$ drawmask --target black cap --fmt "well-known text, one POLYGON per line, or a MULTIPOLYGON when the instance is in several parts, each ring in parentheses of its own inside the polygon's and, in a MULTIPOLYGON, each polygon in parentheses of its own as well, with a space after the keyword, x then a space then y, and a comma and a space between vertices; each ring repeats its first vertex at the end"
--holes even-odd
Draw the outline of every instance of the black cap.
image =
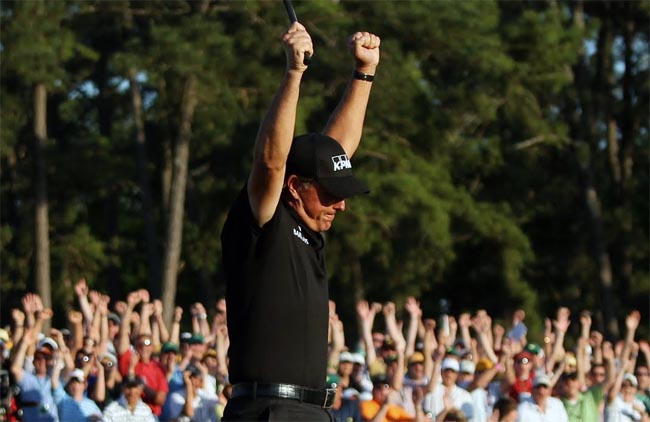
POLYGON ((350 160, 341 145, 334 139, 326 135, 318 133, 311 133, 294 138, 287 161, 287 175, 294 174, 298 176, 314 179, 329 193, 339 198, 346 198, 369 192, 369 188, 362 182, 354 176, 350 160))

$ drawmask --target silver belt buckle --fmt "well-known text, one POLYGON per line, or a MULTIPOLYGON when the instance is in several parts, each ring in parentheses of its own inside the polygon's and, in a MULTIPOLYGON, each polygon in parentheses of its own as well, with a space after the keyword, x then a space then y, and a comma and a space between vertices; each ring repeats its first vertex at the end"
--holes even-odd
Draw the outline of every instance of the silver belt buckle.
POLYGON ((332 407, 335 397, 337 389, 335 388, 329 388, 325 389, 326 394, 322 408, 328 409, 332 407))

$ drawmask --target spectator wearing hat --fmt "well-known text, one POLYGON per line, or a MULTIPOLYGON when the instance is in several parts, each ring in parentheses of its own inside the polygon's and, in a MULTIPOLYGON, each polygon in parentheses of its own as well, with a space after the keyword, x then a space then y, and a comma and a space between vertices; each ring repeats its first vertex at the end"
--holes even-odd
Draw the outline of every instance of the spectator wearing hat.
POLYGON ((110 312, 107 316, 108 330, 107 349, 111 354, 116 354, 115 343, 117 337, 119 333, 121 324, 121 319, 119 315, 115 312, 110 312))
POLYGON ((103 368, 105 380, 105 399, 103 403, 101 403, 104 408, 114 401, 119 399, 122 392, 121 381, 122 381, 122 377, 118 369, 118 362, 116 356, 111 353, 106 352, 99 357, 98 362, 103 368))
POLYGON ((460 409, 468 419, 472 419, 474 414, 472 398, 469 392, 456 384, 460 369, 460 364, 457 358, 451 356, 443 357, 442 349, 445 349, 442 344, 436 353, 434 369, 434 375, 429 386, 429 391, 424 399, 423 406, 425 410, 437 418, 442 412, 451 408, 460 409), (437 378, 436 374, 441 374, 441 382, 437 382, 437 378))
POLYGON ((344 351, 339 354, 339 359, 337 371, 338 379, 337 384, 342 385, 344 389, 350 386, 351 382, 351 375, 354 367, 352 352, 344 351))
POLYGON ((203 334, 193 333, 189 340, 190 349, 192 353, 192 356, 189 362, 194 364, 201 360, 207 349, 207 348, 204 342, 204 338, 203 334))
POLYGON ((140 378, 133 375, 125 377, 122 383, 122 394, 118 400, 113 402, 104 409, 103 418, 103 422, 156 422, 157 420, 152 412, 150 407, 143 402, 141 398, 144 388, 144 383, 140 378))
MULTIPOLYGON (((168 383, 169 393, 170 394, 175 391, 182 390, 184 387, 182 366, 178 361, 178 355, 180 350, 178 345, 171 342, 166 342, 162 345, 158 362, 162 371, 164 372, 168 383)), ((188 362, 184 362, 186 367, 188 362)))
POLYGON ((640 321, 640 313, 635 310, 626 316, 626 334, 623 349, 620 356, 620 368, 612 386, 607 393, 605 412, 605 422, 616 422, 623 421, 646 422, 650 419, 647 414, 643 402, 636 397, 639 385, 638 380, 631 372, 634 367, 639 347, 634 341, 634 336, 640 321))
POLYGON ((634 374, 638 382, 638 385, 636 397, 644 403, 646 409, 646 413, 650 413, 650 370, 647 364, 641 364, 636 367, 634 374))
POLYGON ((204 422, 207 421, 215 422, 218 420, 216 411, 216 407, 218 403, 218 398, 215 392, 209 390, 209 386, 205 382, 207 372, 207 368, 199 362, 195 365, 191 364, 183 371, 184 389, 171 393, 168 398, 161 420, 175 420, 184 415, 192 420, 204 422))
POLYGON ((472 383, 474 379, 475 374, 476 366, 473 361, 464 358, 459 361, 459 369, 460 367, 457 383, 459 386, 469 391, 469 387, 472 383))
POLYGON ((386 376, 380 375, 373 378, 372 400, 369 400, 361 402, 361 413, 364 420, 374 422, 390 422, 424 420, 425 416, 421 405, 422 401, 422 397, 416 398, 418 402, 416 418, 409 414, 400 404, 400 397, 399 392, 393 389, 389 383, 386 376))
MULTIPOLYGON (((496 376, 503 370, 506 357, 503 354, 496 366, 489 358, 485 357, 480 358, 476 364, 474 370, 474 375, 472 380, 466 389, 469 391, 472 398, 474 414, 473 421, 485 421, 493 412, 493 407, 500 395, 500 381, 495 381, 496 376)), ((466 370, 471 369, 466 366, 466 370)))
MULTIPOLYGON (((101 410, 95 402, 86 396, 88 384, 87 383, 86 375, 82 369, 76 368, 71 372, 66 383, 65 388, 60 384, 59 379, 61 365, 57 364, 52 373, 52 386, 55 403, 57 404, 59 417, 61 421, 74 421, 101 420, 102 414, 101 410)), ((98 399, 103 401, 103 392, 100 392, 98 399)))
POLYGON ((583 392, 581 390, 581 384, 577 372, 566 372, 561 375, 559 385, 561 400, 567 413, 569 422, 598 422, 600 419, 600 413, 598 408, 598 404, 602 397, 602 389, 597 385, 583 392))
POLYGON ((358 391, 352 387, 344 388, 338 375, 334 374, 330 374, 327 379, 326 385, 330 388, 336 388, 336 396, 331 408, 331 412, 335 421, 356 422, 362 422, 361 410, 358 391))
MULTIPOLYGON (((41 422, 54 422, 59 421, 58 412, 52 393, 52 382, 50 374, 54 364, 53 355, 53 349, 46 344, 39 344, 33 355, 33 372, 23 369, 28 349, 36 345, 37 327, 25 328, 24 334, 14 352, 10 371, 14 380, 21 390, 19 406, 23 412, 23 418, 28 421, 41 422)), ((39 319, 47 315, 51 318, 51 311, 43 310, 37 315, 39 319)))
MULTIPOLYGON (((506 362, 506 376, 504 379, 504 388, 513 399, 519 402, 523 399, 528 397, 532 394, 534 374, 533 369, 533 363, 534 357, 529 351, 521 351, 515 355, 513 360, 508 359, 506 362)), ((503 350, 508 350, 505 346, 503 350)))
POLYGON ((546 359, 544 351, 540 345, 534 342, 530 342, 525 345, 523 350, 529 352, 533 357, 533 372, 534 376, 546 374, 546 359))
POLYGON ((521 400, 518 407, 519 420, 527 422, 568 422, 568 416, 562 403, 559 399, 551 396, 552 383, 550 378, 546 375, 542 375, 534 378, 532 395, 521 400))
POLYGON ((426 387, 429 381, 425 374, 424 368, 425 358, 424 354, 420 351, 415 351, 407 360, 407 371, 404 377, 401 391, 402 405, 407 412, 412 415, 415 415, 416 411, 414 402, 412 397, 415 389, 422 389, 426 387))
POLYGON ((638 379, 631 373, 621 370, 607 396, 607 402, 605 410, 605 422, 647 422, 649 419, 644 406, 643 402, 636 397, 638 386, 638 379))
POLYGON ((372 389, 372 382, 368 372, 365 364, 365 360, 364 356, 360 353, 352 353, 353 364, 353 368, 352 373, 350 377, 350 386, 356 390, 361 394, 366 393, 370 396, 372 389))
POLYGON ((144 402, 150 406, 154 415, 160 416, 169 390, 168 382, 158 363, 152 360, 153 348, 151 334, 140 334, 136 336, 135 345, 135 350, 130 350, 129 333, 129 323, 134 307, 144 299, 141 291, 130 292, 127 298, 127 306, 123 316, 120 331, 120 338, 117 349, 120 373, 124 376, 138 376, 144 380, 144 402))

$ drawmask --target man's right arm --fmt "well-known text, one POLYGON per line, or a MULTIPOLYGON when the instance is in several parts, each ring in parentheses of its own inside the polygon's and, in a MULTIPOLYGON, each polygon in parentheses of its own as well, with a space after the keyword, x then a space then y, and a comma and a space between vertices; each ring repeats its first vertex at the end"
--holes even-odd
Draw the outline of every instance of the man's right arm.
POLYGON ((284 36, 283 40, 287 62, 287 69, 285 75, 269 109, 259 129, 255 144, 253 163, 247 186, 249 203, 254 217, 260 227, 267 223, 272 217, 279 202, 284 180, 287 159, 293 139, 300 85, 303 73, 307 68, 303 63, 305 52, 313 53, 313 48, 310 36, 300 23, 294 22, 284 36))

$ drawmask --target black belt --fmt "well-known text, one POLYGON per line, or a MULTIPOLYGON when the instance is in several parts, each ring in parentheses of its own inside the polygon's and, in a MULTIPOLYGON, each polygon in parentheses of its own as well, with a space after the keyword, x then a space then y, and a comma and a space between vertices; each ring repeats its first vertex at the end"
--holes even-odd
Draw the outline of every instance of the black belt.
POLYGON ((252 382, 254 383, 240 383, 233 385, 232 390, 231 398, 244 397, 252 398, 263 397, 271 397, 293 399, 302 402, 317 405, 323 408, 332 408, 336 393, 336 388, 331 388, 319 390, 291 384, 261 383, 252 382))

